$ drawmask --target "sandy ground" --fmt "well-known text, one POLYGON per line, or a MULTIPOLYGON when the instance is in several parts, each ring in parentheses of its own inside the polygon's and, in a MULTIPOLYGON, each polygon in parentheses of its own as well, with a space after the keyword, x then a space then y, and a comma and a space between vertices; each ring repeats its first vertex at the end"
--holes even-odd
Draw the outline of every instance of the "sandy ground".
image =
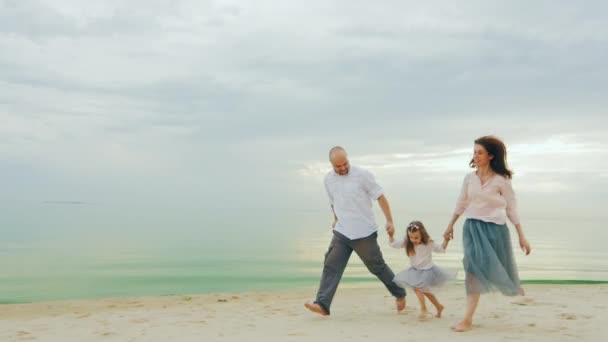
POLYGON ((445 307, 443 318, 430 318, 424 321, 418 319, 418 302, 413 293, 409 292, 406 312, 396 314, 394 301, 380 283, 362 286, 341 286, 334 300, 331 317, 322 317, 306 310, 302 304, 314 296, 315 288, 275 292, 105 299, 45 303, 0 305, 0 341, 207 341, 312 341, 318 339, 329 341, 448 341, 593 341, 603 341, 608 334, 608 285, 528 285, 526 297, 507 298, 497 294, 482 295, 473 330, 465 333, 454 333, 448 328, 460 320, 464 311, 464 288, 460 285, 452 285, 436 294, 445 307))

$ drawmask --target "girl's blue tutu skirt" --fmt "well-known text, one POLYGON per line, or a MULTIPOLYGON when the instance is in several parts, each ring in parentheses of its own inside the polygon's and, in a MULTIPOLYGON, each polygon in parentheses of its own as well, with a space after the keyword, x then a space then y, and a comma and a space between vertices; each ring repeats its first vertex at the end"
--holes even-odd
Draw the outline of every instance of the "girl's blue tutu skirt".
POLYGON ((448 281, 455 278, 456 273, 448 271, 435 265, 434 265, 429 269, 422 270, 411 267, 399 273, 394 277, 393 282, 403 288, 409 287, 414 289, 418 289, 424 292, 431 293, 439 287, 443 285, 448 281))

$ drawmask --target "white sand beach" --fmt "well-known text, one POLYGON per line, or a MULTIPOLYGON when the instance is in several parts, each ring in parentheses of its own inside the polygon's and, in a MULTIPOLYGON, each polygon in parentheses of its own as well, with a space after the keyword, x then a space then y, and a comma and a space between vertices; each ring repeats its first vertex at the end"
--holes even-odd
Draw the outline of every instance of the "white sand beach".
POLYGON ((482 296, 473 331, 455 334, 448 328, 461 318, 464 308, 464 291, 462 285, 451 285, 437 295, 446 308, 443 318, 431 318, 425 321, 418 321, 418 302, 411 292, 408 296, 408 309, 399 315, 394 309, 394 300, 381 285, 372 283, 364 285, 341 285, 335 298, 331 317, 322 317, 305 310, 303 303, 313 297, 315 289, 251 293, 107 299, 0 305, 0 341, 207 341, 311 341, 316 340, 339 341, 448 341, 601 341, 608 333, 608 285, 528 285, 526 297, 509 298, 496 294, 482 296))

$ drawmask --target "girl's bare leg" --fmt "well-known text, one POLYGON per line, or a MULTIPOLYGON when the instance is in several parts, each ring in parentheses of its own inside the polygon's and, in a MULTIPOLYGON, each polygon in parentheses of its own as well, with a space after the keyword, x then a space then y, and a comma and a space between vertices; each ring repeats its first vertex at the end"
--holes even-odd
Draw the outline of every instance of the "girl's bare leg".
POLYGON ((419 318, 422 319, 426 319, 427 315, 427 310, 425 300, 425 296, 423 292, 419 289, 415 289, 416 296, 417 296, 420 303, 420 314, 419 318))
POLYGON ((444 307, 442 304, 440 304, 435 295, 431 293, 424 293, 424 294, 436 308, 437 312, 435 317, 440 318, 444 307))

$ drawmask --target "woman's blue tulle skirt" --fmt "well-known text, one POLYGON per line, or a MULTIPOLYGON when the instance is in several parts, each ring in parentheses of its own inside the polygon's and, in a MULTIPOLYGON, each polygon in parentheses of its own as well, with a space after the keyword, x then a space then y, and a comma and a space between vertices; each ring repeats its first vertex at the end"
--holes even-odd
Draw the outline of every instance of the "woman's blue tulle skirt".
POLYGON ((520 294, 520 281, 513 253, 509 230, 506 224, 500 225, 475 219, 467 219, 464 224, 463 231, 463 238, 465 281, 467 294, 484 293, 498 291, 507 296, 514 296, 520 294))

